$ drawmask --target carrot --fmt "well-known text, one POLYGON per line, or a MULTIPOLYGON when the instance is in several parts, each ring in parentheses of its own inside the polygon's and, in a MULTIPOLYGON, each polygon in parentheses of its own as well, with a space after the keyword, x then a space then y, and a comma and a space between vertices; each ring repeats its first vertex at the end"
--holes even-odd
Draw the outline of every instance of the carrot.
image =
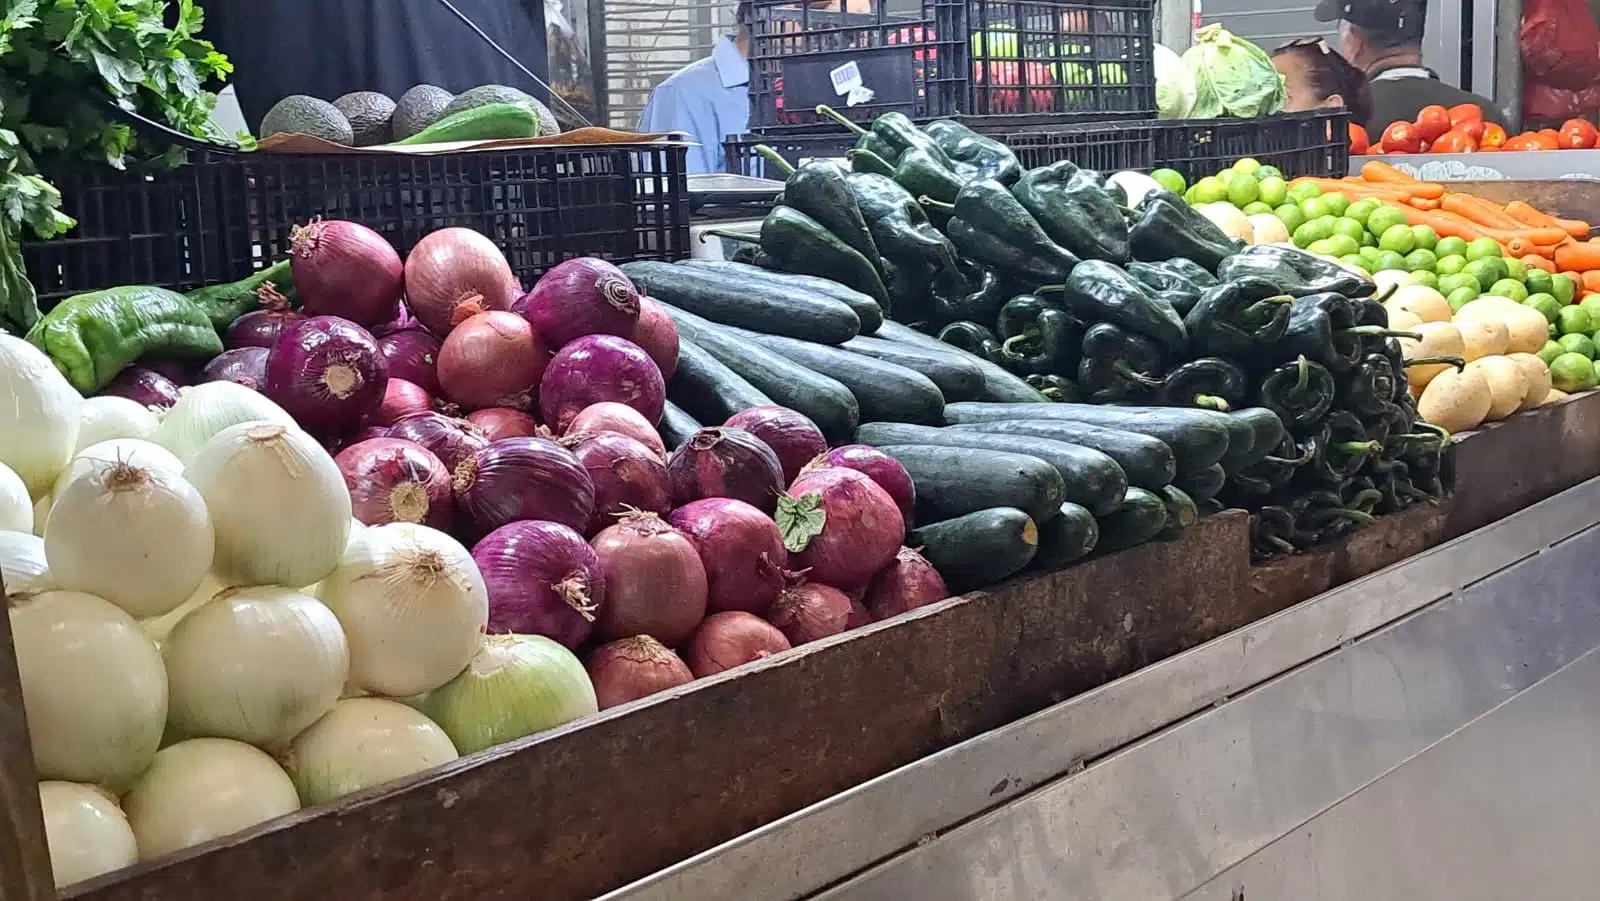
POLYGON ((1441 202, 1442 209, 1456 213, 1489 228, 1509 230, 1519 232, 1529 229, 1528 225, 1510 216, 1499 206, 1464 193, 1452 193, 1445 196, 1441 202))
POLYGON ((1546 228, 1560 228, 1571 236, 1580 240, 1587 239, 1590 231, 1590 223, 1579 220, 1564 220, 1547 214, 1519 199, 1506 204, 1505 209, 1507 214, 1527 225, 1546 228))
POLYGON ((1405 211, 1407 224, 1430 226, 1440 237, 1457 237, 1470 241, 1485 236, 1480 226, 1458 215, 1443 211, 1427 211, 1409 207, 1400 207, 1405 211))
POLYGON ((1420 210, 1430 211, 1440 209, 1441 204, 1440 200, 1427 198, 1413 197, 1408 201, 1410 205, 1420 210))
POLYGON ((1553 260, 1546 256, 1538 254, 1529 254, 1520 258, 1526 267, 1532 267, 1542 269, 1553 274, 1556 270, 1553 260))
POLYGON ((1589 270, 1582 273, 1580 277, 1580 282, 1585 290, 1591 292, 1600 292, 1600 270, 1589 270))
POLYGON ((1517 237, 1505 242, 1504 247, 1507 255, 1517 258, 1531 254, 1536 250, 1536 246, 1532 242, 1520 237, 1517 237))
POLYGON ((1294 180, 1291 185, 1306 183, 1316 184, 1325 193, 1341 193, 1352 196, 1361 197, 1371 196, 1402 201, 1409 196, 1408 192, 1399 186, 1391 185, 1375 185, 1357 181, 1343 181, 1338 179, 1303 177, 1294 180))
POLYGON ((1447 191, 1442 184, 1417 181, 1406 185, 1413 196, 1437 200, 1442 198, 1447 191))
POLYGON ((1393 166, 1378 160, 1371 160, 1363 165, 1361 172, 1362 178, 1372 183, 1399 183, 1403 184, 1416 183, 1416 179, 1393 166))
POLYGON ((1600 242, 1591 240, 1580 242, 1575 241, 1557 248, 1554 255, 1554 260, 1559 270, 1566 272, 1587 272, 1593 270, 1600 270, 1600 242))

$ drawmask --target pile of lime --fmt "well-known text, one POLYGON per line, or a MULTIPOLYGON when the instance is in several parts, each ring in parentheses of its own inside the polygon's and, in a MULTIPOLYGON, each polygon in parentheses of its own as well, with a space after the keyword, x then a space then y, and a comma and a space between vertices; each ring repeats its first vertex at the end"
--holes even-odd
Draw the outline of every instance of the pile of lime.
POLYGON ((1531 295, 1523 302, 1540 310, 1550 322, 1550 338, 1537 355, 1549 365, 1554 386, 1569 393, 1589 390, 1600 386, 1600 362, 1596 361, 1597 347, 1600 343, 1600 295, 1593 295, 1576 304, 1562 304, 1552 293, 1541 292, 1531 295))
POLYGON ((1231 203, 1248 215, 1272 213, 1289 202, 1290 188, 1281 171, 1252 158, 1244 158, 1215 175, 1202 178, 1184 190, 1182 176, 1170 169, 1152 171, 1152 177, 1165 188, 1181 194, 1193 205, 1215 202, 1231 203))

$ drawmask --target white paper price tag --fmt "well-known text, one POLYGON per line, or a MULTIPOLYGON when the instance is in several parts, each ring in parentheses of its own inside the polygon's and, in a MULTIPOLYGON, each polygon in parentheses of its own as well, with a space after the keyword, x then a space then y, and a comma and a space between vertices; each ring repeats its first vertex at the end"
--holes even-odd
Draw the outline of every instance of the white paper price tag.
POLYGON ((862 77, 856 61, 850 61, 831 70, 829 74, 833 87, 837 95, 843 96, 847 95, 853 90, 862 87, 862 77))

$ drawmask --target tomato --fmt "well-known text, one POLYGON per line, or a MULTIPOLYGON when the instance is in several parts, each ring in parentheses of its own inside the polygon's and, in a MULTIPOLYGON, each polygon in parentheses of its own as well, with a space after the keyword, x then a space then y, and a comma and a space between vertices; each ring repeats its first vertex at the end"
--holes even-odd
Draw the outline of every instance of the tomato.
POLYGON ((1469 137, 1476 143, 1480 143, 1486 131, 1487 125, 1481 120, 1466 120, 1459 124, 1454 126, 1451 130, 1460 132, 1469 137))
POLYGON ((1432 146, 1433 142, 1422 141, 1418 152, 1425 154, 1432 152, 1432 146))
POLYGON ((1560 127, 1558 142, 1560 147, 1566 149, 1586 149, 1595 147, 1596 139, 1600 134, 1592 123, 1583 119, 1569 119, 1560 127))
POLYGON ((1351 122, 1348 127, 1351 155, 1366 155, 1370 149, 1368 136, 1363 126, 1351 122))
POLYGON ((1448 131, 1433 142, 1432 152, 1439 153, 1466 153, 1475 152, 1478 148, 1478 142, 1463 128, 1458 127, 1448 131))
POLYGON ((1452 128, 1452 122, 1449 112, 1445 107, 1438 105, 1430 105, 1421 109, 1416 120, 1416 126, 1419 137, 1424 141, 1433 141, 1452 128))
POLYGON ((1421 151, 1422 138, 1416 126, 1407 122, 1394 122, 1387 127, 1381 137, 1381 142, 1388 152, 1416 153, 1421 151))
POLYGON ((1532 145, 1527 149, 1534 150, 1553 150, 1562 149, 1559 132, 1553 129, 1544 129, 1532 135, 1532 145))
POLYGON ((1526 151, 1534 148, 1534 141, 1533 137, 1527 133, 1522 133, 1509 138, 1501 144, 1501 149, 1505 151, 1526 151))
POLYGON ((1509 137, 1503 127, 1496 123, 1484 123, 1484 130, 1479 142, 1480 150, 1491 147, 1498 148, 1503 147, 1509 137))
POLYGON ((1452 127, 1459 124, 1463 121, 1476 120, 1482 120, 1483 116, 1481 107, 1474 103, 1463 103, 1449 108, 1447 114, 1452 127))

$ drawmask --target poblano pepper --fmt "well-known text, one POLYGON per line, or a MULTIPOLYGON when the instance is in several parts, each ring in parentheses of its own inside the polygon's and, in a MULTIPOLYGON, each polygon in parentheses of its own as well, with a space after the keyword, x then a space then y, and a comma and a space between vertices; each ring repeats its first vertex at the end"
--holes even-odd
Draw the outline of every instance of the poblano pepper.
POLYGON ((883 113, 875 117, 869 130, 850 120, 831 107, 822 104, 816 108, 816 113, 830 117, 859 136, 857 148, 875 153, 892 164, 897 163, 903 154, 910 150, 921 150, 946 169, 950 169, 950 161, 938 145, 934 138, 919 128, 904 114, 896 112, 883 113))
MULTIPOLYGON (((759 245, 783 271, 832 279, 870 296, 880 304, 889 305, 889 298, 875 261, 870 261, 811 217, 789 206, 776 206, 768 214, 761 224, 759 245)), ((751 241, 750 235, 730 231, 710 230, 707 234, 747 243, 751 241)))
POLYGON ((1089 260, 1076 265, 1063 284, 1041 287, 1037 293, 1062 292, 1065 307, 1083 321, 1111 323, 1152 339, 1169 352, 1182 353, 1189 344, 1184 321, 1166 300, 1156 296, 1121 268, 1110 262, 1089 260))
POLYGON ((207 360, 222 353, 224 347, 205 309, 175 292, 158 287, 129 286, 76 295, 63 300, 41 318, 26 334, 26 340, 47 354, 73 387, 86 396, 101 389, 127 365, 145 356, 185 360, 207 360))
POLYGON ((953 276, 935 281, 934 305, 942 321, 951 322, 962 320, 993 322, 1000 309, 1015 292, 1007 280, 991 270, 981 270, 977 275, 976 284, 967 283, 959 271, 953 276))
POLYGON ((1128 229, 1116 205, 1102 187, 1098 186, 1069 160, 1060 161, 1026 172, 1011 189, 1012 193, 1040 224, 1052 239, 1081 258, 1123 263, 1128 260, 1128 229))
POLYGON ((1311 428, 1318 423, 1331 407, 1336 391, 1333 375, 1326 368, 1302 355, 1294 362, 1277 367, 1263 378, 1258 390, 1259 404, 1273 411, 1291 431, 1298 432, 1311 428))
MULTIPOLYGON (((1238 255, 1250 260, 1263 259, 1281 262, 1298 275, 1303 284, 1298 289, 1288 291, 1297 295, 1327 292, 1338 293, 1350 298, 1364 298, 1376 294, 1376 285, 1370 280, 1341 266, 1297 249, 1273 245, 1255 245, 1241 249, 1238 255)), ((1234 265, 1243 265, 1245 261, 1240 261, 1234 265)), ((1292 286, 1284 285, 1286 291, 1292 286)))
POLYGON ((1080 402, 1081 394, 1076 383, 1063 376, 1057 375, 1030 375, 1024 377, 1025 382, 1053 402, 1072 403, 1080 402))
POLYGON ((1205 355, 1254 359, 1281 342, 1290 322, 1292 298, 1278 293, 1276 286, 1262 279, 1248 277, 1222 283, 1205 290, 1184 318, 1194 351, 1205 355))
POLYGON ((1239 251, 1242 245, 1222 232, 1217 226, 1179 197, 1167 191, 1151 191, 1141 203, 1128 233, 1129 250, 1133 259, 1147 261, 1163 261, 1181 258, 1193 261, 1210 272, 1215 272, 1223 260, 1239 251))
POLYGON ((1024 172, 1014 153, 1003 143, 982 135, 953 120, 941 119, 926 124, 923 129, 945 154, 956 174, 967 180, 993 179, 1007 185, 1014 184, 1024 172))
POLYGON ((1286 354, 1302 354, 1335 372, 1345 372, 1370 350, 1366 341, 1391 337, 1421 337, 1413 333, 1397 332, 1375 326, 1355 326, 1355 308, 1349 299, 1339 294, 1325 292, 1295 298, 1290 307, 1289 323, 1277 347, 1286 354))
POLYGON ((812 218, 876 267, 881 254, 855 197, 848 183, 845 170, 829 160, 810 160, 797 167, 791 165, 769 146, 757 145, 755 149, 770 164, 786 174, 782 203, 812 218))
POLYGON ((1077 383, 1093 403, 1142 402, 1152 400, 1162 384, 1163 354, 1161 345, 1149 338, 1108 322, 1097 322, 1084 333, 1077 383))
MULTIPOLYGON (((1294 511, 1298 503, 1303 503, 1305 508, 1296 514, 1297 532, 1307 535, 1305 547, 1337 540, 1375 521, 1375 517, 1358 506, 1347 506, 1344 498, 1335 491, 1316 491, 1305 497, 1303 502, 1291 503, 1290 510, 1294 511)), ((1378 492, 1361 492, 1355 499, 1359 504, 1373 503, 1370 497, 1378 492)))
POLYGON ((978 323, 970 321, 957 321, 944 326, 939 332, 937 337, 943 342, 973 354, 998 365, 1001 363, 1001 343, 992 330, 978 323))
POLYGON ((1215 286, 1219 280, 1206 273, 1206 281, 1202 282, 1166 263, 1151 263, 1134 261, 1125 264, 1124 269, 1154 293, 1168 300, 1180 315, 1186 315, 1193 308, 1206 288, 1215 286))
POLYGON ((1303 472, 1310 479, 1318 483, 1335 486, 1342 485, 1356 475, 1370 457, 1382 450, 1382 444, 1369 439, 1359 419, 1347 411, 1340 410, 1329 413, 1320 424, 1316 433, 1320 443, 1320 452, 1303 472))
POLYGON ((1372 353, 1364 356, 1349 370, 1339 376, 1336 398, 1342 408, 1350 410, 1364 417, 1381 415, 1391 406, 1395 395, 1395 375, 1388 357, 1382 353, 1372 353))
POLYGON ((936 270, 954 271, 956 267, 955 251, 949 240, 933 226, 917 199, 891 178, 879 174, 851 172, 846 177, 846 181, 881 256, 894 261, 920 260, 936 270))
POLYGON ((1252 551, 1259 557, 1270 557, 1278 554, 1293 553, 1298 549, 1291 539, 1295 533, 1295 521, 1292 513, 1284 506, 1268 505, 1256 510, 1252 517, 1251 527, 1252 551))
POLYGON ((1230 501, 1241 506, 1253 507, 1270 499, 1287 487, 1300 469, 1310 464, 1320 449, 1320 443, 1316 437, 1298 444, 1292 436, 1286 434, 1273 453, 1246 467, 1228 474, 1227 495, 1230 501))
POLYGON ((1065 311, 1033 295, 1021 295, 1007 302, 1000 312, 998 324, 1001 341, 1001 365, 1017 375, 1059 375, 1075 371, 1078 361, 1080 343, 1084 333, 1082 324, 1065 311))
POLYGON ((906 323, 925 320, 935 313, 931 287, 933 276, 931 267, 919 260, 907 260, 900 264, 887 258, 880 258, 879 266, 890 301, 883 309, 883 313, 892 315, 898 320, 906 323))
MULTIPOLYGON (((1031 286, 1059 283, 1080 264, 1077 257, 1051 240, 1041 227, 1003 185, 993 180, 979 180, 967 184, 948 208, 951 216, 945 231, 961 255, 1008 278, 1031 286)), ((937 198, 925 195, 918 200, 935 209, 947 209, 937 198)))
POLYGON ((1225 359, 1214 357, 1202 357, 1177 366, 1165 375, 1159 398, 1163 403, 1175 406, 1191 406, 1227 412, 1245 403, 1249 386, 1248 377, 1240 367, 1225 359))
MULTIPOLYGON (((953 203, 966 183, 941 161, 919 149, 911 149, 900 155, 897 162, 891 163, 870 151, 856 149, 846 153, 853 171, 887 176, 917 198, 925 196, 946 203, 953 203)), ((925 210, 931 219, 939 220, 939 210, 925 210)))

